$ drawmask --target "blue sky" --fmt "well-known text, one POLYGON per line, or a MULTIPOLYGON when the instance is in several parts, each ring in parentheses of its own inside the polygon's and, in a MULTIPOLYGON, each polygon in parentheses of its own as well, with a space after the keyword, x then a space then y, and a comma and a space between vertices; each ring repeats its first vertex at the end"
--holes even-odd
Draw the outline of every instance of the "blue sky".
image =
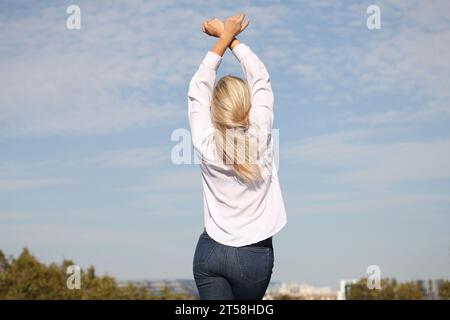
MULTIPOLYGON (((205 1, 1 1, 0 12, 0 248, 8 254, 18 254, 25 244, 43 261, 58 261, 67 256, 83 266, 94 264, 100 273, 106 272, 121 279, 191 278, 191 260, 203 223, 200 171, 196 165, 173 165, 169 154, 176 143, 169 138, 176 128, 188 128, 186 95, 189 81, 213 40, 201 32, 201 21, 245 11, 251 23, 240 38, 254 50, 264 62, 270 74, 275 97, 275 126, 279 131, 279 174, 288 216, 288 224, 275 238, 275 265, 273 279, 337 287, 341 278, 364 277, 368 265, 380 265, 381 275, 406 280, 421 278, 447 278, 450 274, 450 28, 449 1, 310 1, 243 1, 237 2, 205 1), (74 3, 81 7, 81 30, 66 30, 67 6, 74 3), (366 29, 366 8, 372 4, 381 6, 381 30, 366 29)), ((241 69, 230 52, 226 52, 218 75, 241 75, 241 69)))

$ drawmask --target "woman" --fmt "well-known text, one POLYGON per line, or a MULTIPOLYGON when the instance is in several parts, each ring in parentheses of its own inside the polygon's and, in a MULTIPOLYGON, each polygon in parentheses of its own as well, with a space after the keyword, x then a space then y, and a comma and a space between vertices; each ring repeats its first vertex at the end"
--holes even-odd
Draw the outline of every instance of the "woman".
POLYGON ((282 229, 287 220, 272 149, 273 106, 274 100, 269 75, 264 65, 246 44, 242 43, 235 37, 249 25, 249 20, 244 22, 244 13, 228 18, 225 23, 218 19, 204 21, 202 28, 205 33, 218 38, 212 49, 207 52, 189 85, 188 97, 189 115, 193 146, 201 161, 200 165, 202 178, 205 228, 199 238, 193 260, 193 273, 201 299, 262 299, 268 286, 272 273, 274 258, 272 236, 282 229), (217 70, 228 46, 237 59, 245 75, 246 81, 234 76, 224 76, 215 84, 217 70))

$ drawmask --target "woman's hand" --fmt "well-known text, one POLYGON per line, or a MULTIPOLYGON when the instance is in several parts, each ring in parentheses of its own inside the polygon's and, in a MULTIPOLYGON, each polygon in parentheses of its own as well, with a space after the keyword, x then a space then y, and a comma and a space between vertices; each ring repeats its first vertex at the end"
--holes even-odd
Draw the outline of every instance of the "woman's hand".
POLYGON ((218 38, 222 36, 224 31, 224 24, 220 19, 217 18, 210 20, 205 20, 202 24, 202 31, 211 36, 218 37, 218 38))
POLYGON ((243 22, 245 15, 246 14, 242 13, 237 15, 228 17, 225 23, 223 32, 222 37, 230 38, 232 39, 238 35, 240 33, 247 27, 249 23, 249 22, 248 18, 245 22, 243 22))
POLYGON ((242 13, 228 18, 227 19, 224 25, 220 19, 208 20, 202 23, 202 27, 203 31, 208 34, 213 36, 218 37, 218 39, 211 51, 221 56, 223 56, 227 48, 233 49, 240 42, 235 37, 247 28, 249 22, 248 18, 244 23, 243 21, 245 16, 246 15, 242 13))

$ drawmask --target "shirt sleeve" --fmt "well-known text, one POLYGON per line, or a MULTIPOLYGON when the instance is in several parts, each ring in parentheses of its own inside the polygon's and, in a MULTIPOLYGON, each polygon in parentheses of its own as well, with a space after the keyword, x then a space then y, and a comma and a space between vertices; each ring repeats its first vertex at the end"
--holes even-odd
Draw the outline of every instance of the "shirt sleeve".
POLYGON ((232 51, 239 62, 248 83, 251 89, 252 100, 252 105, 249 116, 249 121, 257 124, 263 131, 269 132, 273 129, 274 107, 274 97, 271 85, 269 74, 264 64, 252 50, 245 43, 241 43, 234 47, 232 51))
POLYGON ((188 97, 188 108, 189 122, 191 130, 191 136, 194 149, 195 149, 203 156, 213 142, 214 127, 212 122, 210 109, 211 105, 212 93, 214 88, 217 70, 222 60, 221 56, 209 50, 204 57, 198 69, 193 76, 189 84, 188 97))

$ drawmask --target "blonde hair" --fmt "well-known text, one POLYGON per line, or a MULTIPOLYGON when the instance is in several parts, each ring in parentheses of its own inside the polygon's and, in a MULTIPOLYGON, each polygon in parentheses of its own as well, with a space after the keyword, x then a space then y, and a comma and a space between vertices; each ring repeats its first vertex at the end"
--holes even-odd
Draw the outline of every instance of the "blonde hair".
POLYGON ((251 92, 247 82, 236 76, 228 75, 221 78, 216 84, 212 93, 211 112, 211 117, 215 128, 214 135, 217 154, 226 163, 232 165, 234 170, 238 177, 247 182, 258 180, 261 176, 260 168, 255 161, 255 156, 256 146, 251 140, 248 134, 249 124, 249 115, 251 107, 251 92))

